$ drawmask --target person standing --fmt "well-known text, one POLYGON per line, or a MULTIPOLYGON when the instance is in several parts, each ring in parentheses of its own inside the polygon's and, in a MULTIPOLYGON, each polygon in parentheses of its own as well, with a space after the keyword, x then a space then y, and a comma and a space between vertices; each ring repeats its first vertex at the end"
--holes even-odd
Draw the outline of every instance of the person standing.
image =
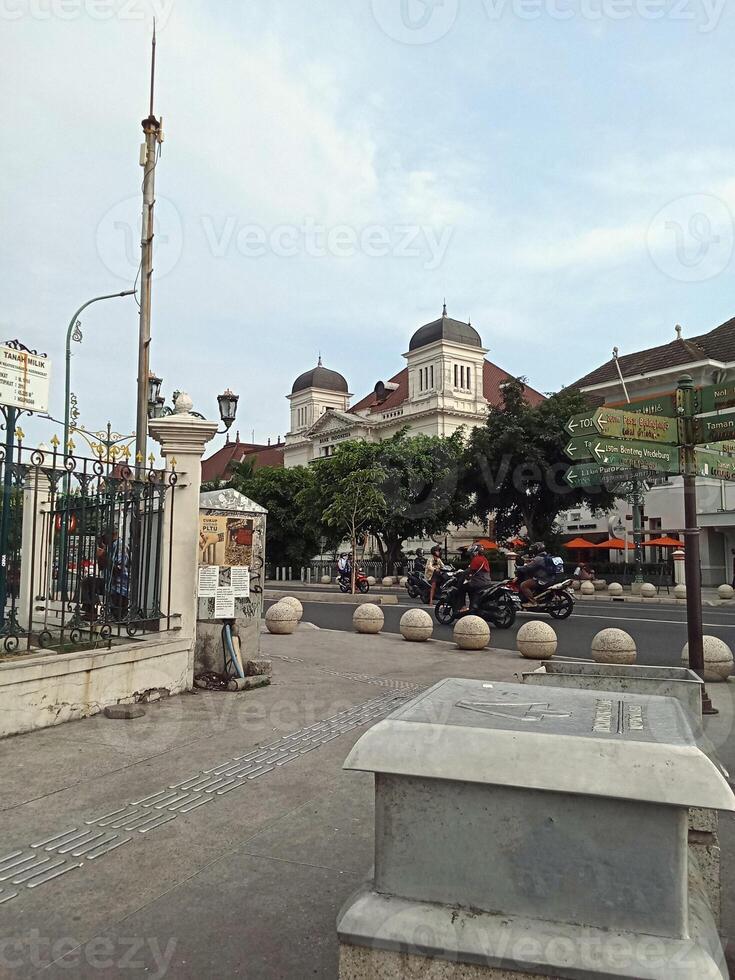
POLYGON ((430 585, 430 593, 429 604, 433 605, 436 591, 441 578, 441 572, 444 567, 444 563, 441 557, 441 547, 437 545, 431 549, 429 558, 426 564, 425 575, 430 585))

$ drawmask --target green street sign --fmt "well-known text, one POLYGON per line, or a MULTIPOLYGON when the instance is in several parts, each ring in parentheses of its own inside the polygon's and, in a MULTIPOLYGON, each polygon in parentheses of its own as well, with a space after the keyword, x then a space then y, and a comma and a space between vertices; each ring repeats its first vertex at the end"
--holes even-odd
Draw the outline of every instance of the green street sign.
POLYGON ((571 439, 565 448, 565 452, 568 457, 573 460, 593 460, 592 446, 599 438, 598 434, 594 432, 594 435, 588 436, 581 436, 571 439))
POLYGON ((639 414, 666 416, 672 418, 677 418, 676 394, 672 392, 644 399, 634 400, 629 403, 624 402, 618 403, 613 403, 610 407, 624 410, 639 414))
POLYGON ((700 413, 704 413, 716 411, 729 408, 735 408, 735 384, 712 385, 700 389, 695 394, 696 411, 700 413))
POLYGON ((703 443, 715 443, 735 439, 735 412, 727 412, 720 415, 706 418, 697 418, 694 422, 694 430, 695 440, 698 444, 703 443))
POLYGON ((695 452, 695 466, 697 475, 710 477, 725 480, 735 480, 735 457, 698 449, 695 452))
POLYGON ((593 423, 599 432, 608 437, 665 443, 674 445, 678 443, 678 428, 676 420, 665 416, 610 409, 604 407, 594 412, 593 423))
POLYGON ((576 464, 570 467, 564 477, 565 481, 571 486, 576 488, 581 486, 592 487, 613 487, 618 484, 657 476, 659 471, 653 471, 647 468, 632 468, 628 466, 609 466, 594 462, 576 464))
POLYGON ((600 463, 617 466, 626 466, 632 469, 646 468, 654 471, 670 473, 680 473, 680 448, 650 442, 607 439, 601 438, 592 448, 594 458, 600 463))
POLYGON ((595 426, 594 421, 594 412, 581 415, 573 416, 566 424, 566 431, 573 437, 577 437, 585 435, 595 435, 598 431, 595 426))

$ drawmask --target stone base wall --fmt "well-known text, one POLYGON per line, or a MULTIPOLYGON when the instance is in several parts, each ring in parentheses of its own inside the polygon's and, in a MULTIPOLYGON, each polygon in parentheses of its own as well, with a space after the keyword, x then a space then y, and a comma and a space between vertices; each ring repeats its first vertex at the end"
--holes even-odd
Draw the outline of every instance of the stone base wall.
POLYGON ((339 980, 493 980, 555 980, 553 976, 507 970, 481 965, 464 963, 380 949, 340 944, 339 980))
POLYGON ((0 664, 0 737, 31 731, 94 715, 110 705, 143 699, 151 690, 175 694, 190 689, 193 681, 191 637, 164 635, 153 639, 100 650, 66 654, 19 657, 0 664))

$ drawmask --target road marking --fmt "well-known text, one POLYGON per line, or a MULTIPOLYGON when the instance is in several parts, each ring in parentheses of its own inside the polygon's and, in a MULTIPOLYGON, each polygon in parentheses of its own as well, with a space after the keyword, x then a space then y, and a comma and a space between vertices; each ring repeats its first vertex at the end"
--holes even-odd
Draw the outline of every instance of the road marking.
MULTIPOLYGON (((577 619, 585 619, 589 618, 609 621, 613 620, 616 621, 663 624, 686 625, 686 619, 678 620, 673 620, 623 617, 613 616, 592 615, 579 613, 577 619)), ((703 627, 721 629, 731 629, 735 628, 735 624, 715 623, 703 623, 703 627)))

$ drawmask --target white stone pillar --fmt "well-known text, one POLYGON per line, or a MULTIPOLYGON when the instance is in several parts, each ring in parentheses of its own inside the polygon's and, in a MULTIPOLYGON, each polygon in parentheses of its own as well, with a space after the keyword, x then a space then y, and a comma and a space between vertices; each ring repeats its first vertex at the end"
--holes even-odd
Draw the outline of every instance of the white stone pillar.
POLYGON ((164 607, 168 600, 170 574, 170 615, 180 614, 182 634, 192 639, 189 661, 189 684, 193 683, 194 647, 197 613, 197 591, 199 532, 199 498, 201 482, 201 460, 205 447, 217 432, 217 423, 195 417, 191 412, 193 405, 189 396, 183 392, 176 398, 174 414, 149 421, 149 432, 152 438, 160 444, 167 470, 174 468, 179 477, 174 489, 166 494, 162 556, 163 561, 161 594, 164 607), (170 544, 172 557, 170 569, 168 560, 170 544), (171 524, 171 508, 173 504, 173 528, 171 524))
POLYGON ((507 578, 515 578, 516 566, 517 554, 511 551, 506 553, 507 569, 507 578))
POLYGON ((48 539, 51 530, 49 526, 50 516, 45 516, 50 510, 50 482, 45 472, 39 468, 31 468, 26 477, 23 495, 23 506, 19 592, 16 612, 19 622, 23 628, 30 629, 29 613, 32 609, 32 604, 38 596, 45 593, 45 577, 48 571, 49 556, 48 539))
POLYGON ((674 583, 675 586, 681 584, 686 586, 685 563, 685 552, 681 548, 673 551, 674 583))

